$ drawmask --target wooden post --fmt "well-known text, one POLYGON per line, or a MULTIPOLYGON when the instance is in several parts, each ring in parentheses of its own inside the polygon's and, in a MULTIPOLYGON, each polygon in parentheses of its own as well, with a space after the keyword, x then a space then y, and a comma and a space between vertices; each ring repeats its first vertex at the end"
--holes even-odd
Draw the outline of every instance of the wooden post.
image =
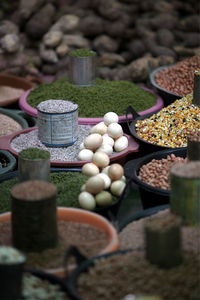
POLYGON ((195 131, 188 134, 187 143, 187 156, 188 160, 193 161, 199 160, 200 162, 200 129, 199 131, 195 131))
POLYGON ((11 201, 12 215, 11 219, 12 227, 13 245, 20 250, 27 252, 38 252, 48 248, 56 247, 58 238, 57 227, 56 204, 56 196, 57 190, 55 185, 44 181, 34 180, 30 180, 14 185, 11 191, 11 201))
POLYGON ((171 190, 170 197, 171 211, 176 214, 182 217, 184 224, 189 225, 200 225, 200 161, 192 161, 187 163, 177 163, 172 167, 170 172, 171 190))
POLYGON ((193 96, 193 104, 197 106, 200 106, 200 69, 196 70, 194 72, 194 81, 193 96))
POLYGON ((150 263, 155 264, 162 268, 171 268, 178 265, 182 262, 181 235, 180 229, 181 227, 181 218, 176 216, 170 213, 169 216, 161 217, 155 217, 148 219, 145 225, 146 254, 146 256, 150 263))

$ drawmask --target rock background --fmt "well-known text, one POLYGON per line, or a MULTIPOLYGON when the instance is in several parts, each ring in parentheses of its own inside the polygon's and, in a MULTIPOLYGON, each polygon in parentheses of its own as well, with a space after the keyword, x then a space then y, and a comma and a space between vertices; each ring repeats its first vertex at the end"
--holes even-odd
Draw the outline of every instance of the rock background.
POLYGON ((95 50, 98 55, 98 61, 97 76, 107 79, 122 79, 147 83, 149 66, 155 68, 162 65, 169 64, 200 53, 200 7, 197 0, 175 0, 171 1, 163 0, 66 0, 15 0, 11 1, 1 0, 0 5, 0 71, 21 76, 33 75, 40 77, 47 75, 52 75, 57 78, 68 74, 68 52, 74 49, 86 47, 95 50))

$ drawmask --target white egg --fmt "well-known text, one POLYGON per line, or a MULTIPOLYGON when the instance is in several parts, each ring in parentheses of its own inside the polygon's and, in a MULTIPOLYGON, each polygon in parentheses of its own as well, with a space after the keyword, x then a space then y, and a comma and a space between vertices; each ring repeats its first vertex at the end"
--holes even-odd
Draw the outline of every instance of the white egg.
POLYGON ((85 191, 84 191, 79 194, 78 200, 80 207, 81 207, 88 210, 92 210, 96 207, 96 203, 95 199, 93 195, 85 191))
POLYGON ((113 147, 114 146, 114 142, 113 138, 112 138, 106 133, 102 136, 103 138, 103 143, 101 144, 108 144, 113 147))
POLYGON ((98 166, 99 168, 103 168, 109 165, 110 161, 109 157, 106 153, 98 151, 99 152, 95 152, 92 158, 92 162, 98 166))
POLYGON ((84 143, 84 147, 87 149, 93 150, 94 151, 101 146, 101 145, 103 141, 103 139, 101 135, 97 133, 92 133, 94 134, 91 134, 85 138, 84 143))
POLYGON ((108 175, 108 171, 110 167, 109 164, 108 166, 102 169, 101 173, 106 173, 104 174, 108 175))
POLYGON ((97 133, 103 135, 107 132, 107 127, 104 122, 101 122, 97 124, 90 129, 90 133, 97 133))
POLYGON ((96 176, 98 176, 104 180, 104 189, 108 189, 109 188, 111 184, 111 180, 109 176, 107 174, 103 173, 100 173, 96 176))
POLYGON ((121 178, 124 174, 124 169, 120 164, 116 163, 112 164, 111 164, 109 169, 108 171, 108 175, 111 179, 113 181, 120 180, 121 178))
POLYGON ((81 187, 81 192, 85 191, 85 186, 87 185, 83 184, 81 187))
POLYGON ((126 136, 123 136, 119 137, 119 138, 115 140, 114 146, 114 150, 117 152, 120 152, 124 150, 128 147, 128 138, 126 136))
POLYGON ((91 177, 87 180, 86 184, 86 188, 85 186, 86 191, 92 194, 96 194, 100 192, 104 189, 104 180, 97 175, 91 177))
POLYGON ((123 130, 120 124, 116 123, 112 123, 109 125, 108 126, 107 132, 110 137, 114 139, 116 139, 123 135, 123 130))
POLYGON ((78 157, 78 159, 82 161, 87 160, 92 160, 92 158, 94 154, 91 150, 87 149, 83 149, 79 152, 78 157))
POLYGON ((118 123, 119 118, 117 114, 114 112, 109 112, 105 114, 103 118, 105 124, 108 125, 112 123, 118 123))
POLYGON ((111 193, 110 193, 107 191, 103 191, 101 192, 95 196, 95 200, 97 204, 97 205, 102 206, 106 206, 112 204, 112 197, 111 193))
POLYGON ((120 179, 121 181, 126 182, 126 177, 123 175, 120 179))
POLYGON ((111 155, 113 152, 113 147, 110 145, 106 144, 102 144, 96 151, 97 152, 98 151, 103 152, 109 155, 111 155))
POLYGON ((110 189, 113 195, 114 194, 116 196, 120 196, 122 193, 125 187, 125 182, 124 182, 121 180, 115 180, 117 181, 113 181, 110 187, 110 189))
MULTIPOLYGON (((84 142, 82 142, 79 147, 80 151, 81 150, 85 148, 84 146, 84 142)), ((113 145, 114 145, 114 144, 113 143, 113 145)))
POLYGON ((92 176, 96 175, 100 172, 98 167, 93 163, 87 163, 83 165, 82 169, 82 173, 87 176, 92 176))

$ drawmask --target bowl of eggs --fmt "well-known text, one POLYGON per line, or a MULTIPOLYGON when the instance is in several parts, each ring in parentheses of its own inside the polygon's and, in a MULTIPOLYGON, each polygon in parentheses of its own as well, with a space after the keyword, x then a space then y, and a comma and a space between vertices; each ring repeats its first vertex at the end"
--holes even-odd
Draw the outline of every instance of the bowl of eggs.
POLYGON ((82 168, 82 174, 86 175, 88 178, 81 188, 80 193, 78 197, 79 204, 81 208, 94 211, 100 214, 109 219, 114 220, 118 212, 120 206, 126 194, 126 178, 124 175, 124 170, 123 166, 117 163, 109 164, 109 160, 108 155, 104 153, 105 160, 99 160, 98 155, 102 152, 97 152, 94 156, 94 160, 90 163, 86 163, 82 168))

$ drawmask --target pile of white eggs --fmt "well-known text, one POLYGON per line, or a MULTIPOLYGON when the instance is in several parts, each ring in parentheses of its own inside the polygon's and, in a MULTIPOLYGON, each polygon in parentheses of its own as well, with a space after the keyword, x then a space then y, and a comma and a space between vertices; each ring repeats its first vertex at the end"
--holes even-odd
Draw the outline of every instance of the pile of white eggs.
POLYGON ((109 156, 105 153, 101 152, 97 152, 93 155, 92 162, 84 164, 82 168, 82 173, 85 175, 90 176, 86 182, 82 187, 78 199, 80 207, 89 210, 94 210, 96 206, 103 207, 112 204, 113 200, 113 196, 117 196, 117 197, 121 195, 125 187, 126 183, 126 179, 124 175, 124 169, 120 164, 116 163, 109 165, 110 161, 109 156))
POLYGON ((85 139, 83 143, 80 146, 80 151, 78 154, 78 159, 82 161, 85 160, 92 160, 94 153, 101 152, 111 155, 114 151, 116 152, 120 152, 124 150, 128 147, 128 138, 123 135, 123 131, 122 126, 118 123, 119 119, 118 115, 114 112, 109 112, 104 115, 102 122, 98 123, 91 128, 90 133, 85 139))

